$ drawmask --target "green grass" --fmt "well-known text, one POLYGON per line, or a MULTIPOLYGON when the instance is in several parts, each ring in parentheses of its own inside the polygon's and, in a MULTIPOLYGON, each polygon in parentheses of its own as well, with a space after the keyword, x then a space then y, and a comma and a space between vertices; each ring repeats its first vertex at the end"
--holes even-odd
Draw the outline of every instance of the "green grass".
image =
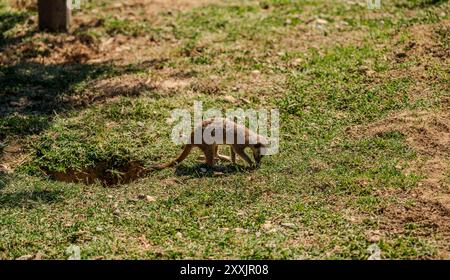
MULTIPOLYGON (((349 136, 347 129, 359 125, 367 125, 401 110, 442 110, 448 79, 446 61, 435 62, 428 77, 436 77, 431 97, 411 98, 411 91, 417 82, 413 77, 389 74, 401 69, 407 71, 419 63, 412 58, 398 64, 390 56, 410 40, 408 26, 448 21, 448 4, 443 1, 390 1, 378 12, 340 1, 294 1, 267 0, 231 2, 223 6, 214 4, 174 14, 161 13, 154 22, 122 20, 100 11, 101 24, 86 30, 76 30, 75 34, 92 34, 103 40, 120 34, 132 38, 149 38, 171 49, 166 61, 148 68, 139 63, 122 66, 113 63, 101 64, 47 65, 26 62, 0 66, 0 97, 33 96, 37 89, 51 95, 46 109, 32 108, 17 112, 8 112, 0 116, 0 140, 6 144, 19 139, 28 157, 12 174, 0 173, 0 258, 9 259, 40 252, 47 258, 67 258, 66 248, 72 244, 80 246, 82 258, 149 258, 178 259, 183 258, 294 259, 367 259, 367 249, 373 242, 367 239, 367 231, 380 230, 383 234, 377 242, 384 258, 413 259, 439 257, 438 253, 449 249, 443 231, 422 234, 429 229, 419 221, 399 225, 383 214, 383 209, 399 205, 412 206, 416 201, 381 194, 407 192, 416 188, 421 174, 406 174, 397 168, 399 164, 418 160, 417 152, 407 145, 403 133, 393 132, 359 139, 349 136), (137 160, 149 165, 172 159, 180 149, 170 142, 171 125, 167 123, 171 110, 178 108, 192 109, 194 99, 203 101, 205 108, 278 108, 281 114, 280 153, 263 159, 262 168, 253 171, 237 168, 232 172, 221 175, 201 172, 193 154, 180 167, 150 174, 128 184, 107 188, 98 183, 87 185, 54 181, 44 175, 41 169, 60 171, 90 167, 105 161, 110 163, 111 173, 120 163, 137 160), (137 96, 118 96, 105 102, 76 106, 59 106, 64 98, 81 96, 95 82, 127 74, 155 79, 168 79, 167 72, 187 75, 194 82, 173 92, 160 87, 145 89, 137 96), (232 104, 222 101, 225 94, 250 100, 250 104, 232 104), (316 29, 307 23, 315 17, 328 20, 324 31, 316 29), (303 36, 299 24, 314 34, 313 39, 303 36), (141 194, 155 196, 155 203, 138 198, 141 194), (350 33, 349 42, 337 40, 350 33), (253 70, 259 70, 260 82, 254 77, 253 70), (294 45, 283 39, 290 36, 294 38, 294 45), (217 76, 214 86, 208 79, 212 76, 217 76), (347 22, 342 30, 335 23, 347 22)), ((2 39, 11 40, 13 26, 1 23, 2 39)), ((0 5, 0 17, 8 17, 13 12, 0 5)), ((445 45, 445 28, 435 33, 445 45)), ((49 54, 34 52, 33 57, 49 54)), ((103 2, 96 7, 106 7, 103 2)))

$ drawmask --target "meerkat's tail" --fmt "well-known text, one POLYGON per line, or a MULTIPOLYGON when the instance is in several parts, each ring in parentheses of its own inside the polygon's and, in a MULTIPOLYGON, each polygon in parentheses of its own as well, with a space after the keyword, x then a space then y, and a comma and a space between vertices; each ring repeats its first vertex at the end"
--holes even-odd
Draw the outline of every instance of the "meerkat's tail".
POLYGON ((155 165, 151 167, 151 169, 156 170, 161 170, 166 168, 171 167, 181 162, 190 154, 192 147, 192 145, 186 145, 184 148, 182 153, 174 160, 170 162, 162 164, 155 165))

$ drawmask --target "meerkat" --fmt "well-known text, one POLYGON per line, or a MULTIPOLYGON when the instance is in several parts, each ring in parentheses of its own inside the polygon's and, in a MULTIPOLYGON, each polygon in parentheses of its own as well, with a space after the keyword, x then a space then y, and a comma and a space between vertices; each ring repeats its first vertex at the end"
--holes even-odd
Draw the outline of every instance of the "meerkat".
POLYGON ((214 167, 216 159, 220 159, 230 161, 236 164, 236 154, 244 160, 248 164, 253 167, 259 166, 265 150, 267 148, 268 142, 265 137, 250 130, 244 126, 224 118, 212 118, 204 121, 191 132, 190 138, 190 142, 184 146, 182 153, 173 161, 166 163, 152 166, 152 169, 159 170, 173 166, 183 161, 191 152, 194 147, 198 148, 203 152, 206 163, 210 168, 214 167), (202 135, 206 128, 215 133, 211 133, 212 136, 218 135, 216 131, 220 130, 223 134, 218 136, 222 141, 215 141, 212 143, 207 143, 202 135), (218 145, 228 145, 231 149, 231 157, 226 156, 218 153, 218 145), (250 148, 253 154, 254 163, 244 151, 246 148, 250 148), (195 133, 201 133, 201 143, 195 143, 195 133), (233 139, 227 139, 226 135, 232 135, 233 139))

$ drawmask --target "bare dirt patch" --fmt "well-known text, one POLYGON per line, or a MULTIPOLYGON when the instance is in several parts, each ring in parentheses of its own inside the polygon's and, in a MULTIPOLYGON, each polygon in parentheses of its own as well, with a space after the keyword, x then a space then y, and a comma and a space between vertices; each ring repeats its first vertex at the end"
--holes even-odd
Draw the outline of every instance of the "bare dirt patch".
POLYGON ((427 198, 439 198, 437 202, 442 202, 443 206, 450 210, 450 196, 450 187, 447 176, 449 168, 450 142, 450 117, 448 113, 444 112, 416 111, 406 111, 393 114, 382 120, 366 126, 361 126, 350 129, 350 134, 357 138, 372 137, 381 136, 390 132, 399 132, 406 136, 406 144, 419 153, 418 159, 414 162, 406 164, 409 166, 403 171, 407 174, 414 173, 425 177, 419 184, 420 189, 424 190, 423 195, 427 198), (437 192, 441 192, 448 193, 442 198, 437 192))
MULTIPOLYGON (((421 197, 417 197, 415 192, 402 192, 398 190, 390 194, 396 197, 397 202, 391 204, 381 211, 380 231, 389 234, 406 234, 409 230, 414 230, 415 235, 428 236, 435 235, 446 240, 447 245, 450 241, 450 211, 441 204, 435 201, 425 199, 421 197)), ((439 254, 449 257, 448 248, 443 247, 439 248, 439 254)))
POLYGON ((9 144, 2 147, 0 145, 0 173, 12 174, 13 170, 21 164, 27 159, 27 155, 23 153, 23 149, 21 144, 17 141, 12 140, 9 144))
POLYGON ((92 184, 98 181, 105 186, 114 186, 120 184, 125 184, 133 181, 139 178, 145 174, 147 170, 141 162, 137 161, 129 161, 114 167, 114 171, 112 170, 111 163, 105 162, 101 162, 92 167, 87 167, 80 170, 72 169, 68 169, 64 172, 60 171, 43 170, 54 180, 68 182, 74 182, 79 183, 92 184))
MULTIPOLYGON (((448 38, 450 31, 450 21, 444 20, 434 24, 424 24, 411 26, 406 31, 408 38, 401 38, 400 34, 393 40, 398 42, 393 51, 388 57, 392 61, 396 62, 399 66, 383 74, 380 78, 383 79, 390 77, 408 78, 415 82, 408 91, 408 95, 411 100, 432 98, 436 86, 445 83, 440 76, 436 75, 433 69, 440 68, 445 69, 449 63, 450 53, 450 49, 444 38, 448 38), (405 62, 409 63, 408 67, 400 66, 405 62)), ((443 101, 445 103, 445 95, 443 101)))
POLYGON ((63 63, 70 64, 87 62, 90 58, 98 55, 99 51, 95 44, 87 38, 81 35, 69 34, 36 33, 25 28, 27 24, 33 25, 37 20, 36 16, 32 16, 23 27, 22 31, 18 30, 16 37, 9 40, 10 42, 5 44, 5 46, 0 46, 0 65, 10 65, 25 61, 44 64, 56 64, 63 63), (16 40, 20 42, 13 42, 16 40))
POLYGON ((322 48, 321 47, 325 45, 336 45, 334 44, 361 46, 364 42, 365 32, 360 30, 352 30, 345 21, 339 21, 332 24, 320 18, 312 18, 308 19, 304 19, 303 23, 300 24, 295 27, 295 32, 291 36, 287 36, 279 42, 279 49, 288 49, 291 51, 304 52, 310 49, 315 49, 320 52, 322 48))
POLYGON ((71 106, 82 106, 94 103, 100 103, 115 97, 122 96, 138 96, 146 91, 153 90, 155 87, 154 82, 148 77, 132 75, 133 74, 126 74, 121 76, 93 81, 79 94, 69 95, 61 99, 62 104, 71 104, 71 106))
POLYGON ((403 111, 405 112, 396 113, 382 120, 363 127, 357 127, 350 130, 351 134, 357 138, 366 137, 373 137, 380 136, 389 132, 397 131, 405 135, 407 144, 417 151, 421 154, 431 156, 448 156, 450 153, 450 117, 448 113, 442 112, 416 111, 403 111))
MULTIPOLYGON (((413 111, 406 111, 393 114, 382 120, 363 127, 351 128, 350 133, 354 138, 375 137, 391 132, 399 132, 406 136, 406 144, 418 152, 418 157, 414 162, 404 163, 407 167, 402 170, 405 174, 415 174, 423 177, 415 188, 409 189, 386 189, 378 190, 378 195, 387 198, 395 198, 396 200, 384 209, 380 209, 381 218, 381 231, 393 234, 406 233, 410 224, 416 224, 420 226, 419 232, 423 235, 428 235, 437 233, 448 239, 450 235, 450 184, 448 174, 450 164, 450 118, 447 112, 413 111)), ((449 257, 447 248, 440 248, 439 254, 449 257)))
MULTIPOLYGON (((164 43, 161 47, 145 34, 141 36, 133 36, 115 33, 113 37, 99 40, 92 36, 79 31, 88 30, 101 26, 104 22, 99 18, 99 14, 113 14, 115 19, 122 20, 129 20, 133 22, 151 22, 159 20, 155 14, 179 12, 218 1, 216 0, 131 0, 124 3, 113 1, 101 1, 106 4, 103 8, 82 9, 73 15, 70 34, 55 34, 36 31, 38 19, 36 15, 30 17, 14 27, 14 38, 7 38, 4 46, 0 45, 0 64, 9 65, 24 61, 46 64, 75 63, 114 61, 125 63, 133 63, 147 57, 155 57, 169 48, 164 43)), ((36 11, 37 7, 36 1, 14 1, 11 6, 21 10, 25 9, 36 11)))
POLYGON ((434 24, 427 24, 417 25, 411 26, 408 30, 411 40, 404 45, 404 50, 407 56, 414 55, 420 57, 427 56, 431 56, 437 58, 446 58, 450 57, 450 49, 446 47, 442 41, 438 39, 439 34, 443 34, 440 36, 447 36, 450 32, 450 22, 445 20, 441 22, 434 24))

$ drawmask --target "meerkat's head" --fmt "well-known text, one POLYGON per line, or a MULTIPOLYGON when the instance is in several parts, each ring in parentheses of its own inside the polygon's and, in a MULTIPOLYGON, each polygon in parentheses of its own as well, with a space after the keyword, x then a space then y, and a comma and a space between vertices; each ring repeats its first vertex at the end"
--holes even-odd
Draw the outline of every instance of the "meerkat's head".
POLYGON ((254 159, 257 165, 261 165, 260 164, 262 158, 265 154, 265 152, 269 143, 268 142, 266 139, 260 136, 258 139, 257 143, 251 146, 252 151, 254 156, 254 159))
POLYGON ((251 146, 251 148, 253 153, 254 159, 257 165, 260 165, 261 160, 264 155, 261 151, 263 147, 264 144, 260 143, 258 143, 251 146))

